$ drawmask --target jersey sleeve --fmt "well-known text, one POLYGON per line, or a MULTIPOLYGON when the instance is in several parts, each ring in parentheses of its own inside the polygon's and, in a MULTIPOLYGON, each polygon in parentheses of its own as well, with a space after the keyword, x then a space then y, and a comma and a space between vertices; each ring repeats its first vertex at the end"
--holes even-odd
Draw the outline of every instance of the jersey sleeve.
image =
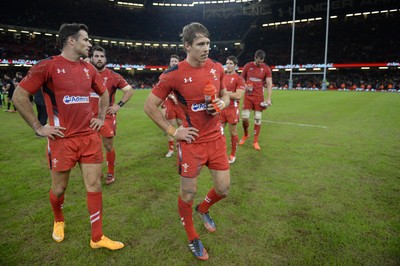
POLYGON ((271 78, 272 77, 272 73, 271 69, 268 65, 264 65, 266 66, 263 68, 265 68, 265 72, 266 74, 265 78, 271 78))
POLYGON ((123 76, 117 73, 114 73, 115 77, 117 80, 117 88, 120 89, 121 89, 129 85, 129 83, 122 77, 123 76))
POLYGON ((241 77, 242 77, 244 81, 246 81, 247 75, 248 64, 247 64, 243 67, 241 77))
POLYGON ((239 75, 237 75, 236 84, 236 90, 240 89, 244 90, 245 88, 245 82, 243 78, 239 75))
POLYGON ((37 92, 48 79, 49 75, 49 67, 50 65, 49 60, 43 60, 34 65, 28 72, 27 74, 19 84, 19 86, 26 90, 27 91, 31 94, 33 94, 37 92))
POLYGON ((225 80, 224 75, 225 77, 225 72, 223 67, 222 64, 218 64, 220 73, 220 90, 226 89, 226 86, 224 80, 225 80))
POLYGON ((93 91, 99 95, 102 95, 107 89, 103 83, 102 79, 100 75, 96 70, 92 78, 92 87, 93 91))
POLYGON ((159 81, 153 88, 152 91, 153 94, 162 100, 166 98, 172 90, 173 83, 172 85, 173 80, 170 74, 168 73, 164 73, 160 76, 159 81))

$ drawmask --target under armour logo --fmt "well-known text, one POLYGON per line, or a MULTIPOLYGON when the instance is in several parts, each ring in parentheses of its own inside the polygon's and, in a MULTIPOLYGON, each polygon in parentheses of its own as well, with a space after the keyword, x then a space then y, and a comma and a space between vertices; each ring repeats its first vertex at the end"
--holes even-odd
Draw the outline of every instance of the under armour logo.
POLYGON ((184 173, 185 172, 187 172, 187 170, 189 166, 189 165, 185 163, 183 164, 182 165, 184 173))
POLYGON ((192 81, 192 77, 188 77, 190 78, 184 78, 184 83, 191 83, 192 81))
POLYGON ((55 168, 56 168, 58 161, 55 157, 52 161, 54 169, 55 168))
POLYGON ((65 69, 57 69, 57 72, 60 73, 66 73, 65 69))
POLYGON ((214 69, 212 69, 211 68, 210 73, 214 75, 216 72, 216 70, 214 69))

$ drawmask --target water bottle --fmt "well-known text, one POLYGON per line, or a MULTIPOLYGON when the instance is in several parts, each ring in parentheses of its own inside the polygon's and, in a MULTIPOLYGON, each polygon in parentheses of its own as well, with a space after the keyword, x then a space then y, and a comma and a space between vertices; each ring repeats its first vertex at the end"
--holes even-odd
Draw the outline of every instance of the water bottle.
MULTIPOLYGON (((206 107, 207 109, 209 104, 213 104, 214 108, 216 112, 220 112, 220 108, 212 101, 216 99, 216 89, 214 85, 210 82, 208 81, 206 85, 203 90, 205 101, 206 107)), ((211 110, 206 109, 206 111, 208 114, 212 114, 215 113, 211 110)))

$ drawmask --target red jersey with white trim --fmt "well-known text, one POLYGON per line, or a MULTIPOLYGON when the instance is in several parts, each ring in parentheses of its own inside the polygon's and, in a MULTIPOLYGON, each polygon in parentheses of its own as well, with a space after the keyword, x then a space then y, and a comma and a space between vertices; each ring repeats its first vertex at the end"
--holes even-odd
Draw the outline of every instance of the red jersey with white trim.
POLYGON ((225 88, 223 81, 224 75, 224 70, 221 64, 208 58, 206 62, 200 67, 193 67, 185 60, 181 61, 175 66, 167 70, 160 76, 159 81, 152 89, 154 95, 161 99, 165 99, 171 91, 175 92, 179 105, 184 111, 186 118, 182 121, 184 127, 194 127, 198 129, 199 138, 198 136, 194 142, 199 143, 206 142, 218 139, 224 133, 222 133, 219 115, 211 115, 207 114, 203 90, 207 83, 210 82, 216 87, 218 97, 221 89, 225 88))
MULTIPOLYGON (((102 71, 98 73, 101 77, 103 82, 103 86, 104 84, 108 90, 110 98, 109 99, 109 106, 113 105, 115 101, 115 94, 117 90, 125 87, 129 85, 127 81, 119 74, 107 68, 102 71)), ((98 104, 99 98, 98 94, 94 92, 93 91, 90 95, 90 101, 94 115, 94 117, 98 117, 99 106, 98 104)))
POLYGON ((272 78, 272 74, 271 70, 269 66, 263 63, 261 63, 259 67, 253 61, 246 64, 243 68, 242 73, 242 77, 245 81, 247 84, 252 83, 253 85, 253 90, 250 95, 246 92, 246 96, 263 96, 264 94, 264 89, 263 85, 265 84, 265 79, 268 78, 272 78))
MULTIPOLYGON (((245 88, 245 83, 242 77, 240 77, 235 71, 233 74, 229 74, 225 73, 224 79, 224 83, 228 92, 230 91, 234 93, 238 90, 236 89, 240 89, 244 90, 245 88)), ((232 107, 238 107, 240 102, 239 100, 231 99, 230 98, 230 102, 229 106, 232 107)))
POLYGON ((44 98, 49 119, 50 126, 61 126, 66 128, 65 133, 65 138, 84 135, 93 133, 93 129, 90 128, 90 121, 93 117, 89 100, 90 96, 90 92, 94 91, 100 95, 104 93, 106 89, 102 82, 101 78, 98 74, 96 69, 89 63, 82 60, 75 62, 68 60, 60 55, 48 58, 39 62, 30 69, 26 77, 18 84, 32 95, 42 87, 44 98))

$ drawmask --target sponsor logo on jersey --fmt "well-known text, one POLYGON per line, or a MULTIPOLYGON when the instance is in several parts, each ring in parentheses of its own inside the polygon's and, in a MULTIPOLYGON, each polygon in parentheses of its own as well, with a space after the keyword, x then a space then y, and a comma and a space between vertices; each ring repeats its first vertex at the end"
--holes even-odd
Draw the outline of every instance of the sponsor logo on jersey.
POLYGON ((99 95, 98 94, 94 92, 90 92, 90 97, 93 98, 99 98, 99 95))
POLYGON ((255 77, 250 77, 249 80, 255 82, 260 82, 263 80, 255 77))
POLYGON ((68 105, 69 104, 74 104, 89 103, 89 96, 71 96, 67 95, 63 97, 63 102, 68 105))
POLYGON ((191 110, 195 112, 204 111, 207 109, 207 104, 205 103, 196 103, 191 105, 191 110))

